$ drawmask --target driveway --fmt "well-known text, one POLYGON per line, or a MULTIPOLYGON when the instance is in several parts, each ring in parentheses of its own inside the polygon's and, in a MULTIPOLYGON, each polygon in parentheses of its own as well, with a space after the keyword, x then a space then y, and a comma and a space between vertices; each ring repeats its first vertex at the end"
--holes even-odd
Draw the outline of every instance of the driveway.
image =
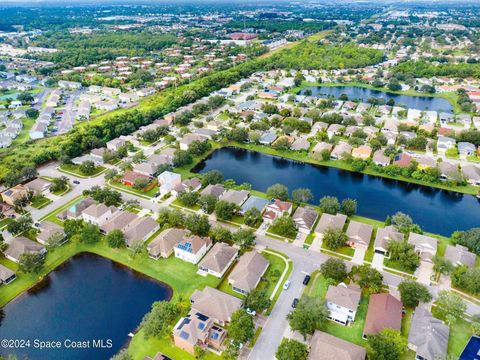
POLYGON ((354 257, 353 255, 352 262, 359 264, 363 264, 364 259, 366 251, 366 249, 362 247, 358 247, 360 248, 355 248, 354 257))
POLYGON ((416 273, 418 280, 418 282, 427 285, 429 285, 431 281, 431 277, 433 273, 433 263, 425 261, 421 261, 420 267, 418 268, 416 273))
POLYGON ((372 261, 372 267, 380 271, 384 270, 383 269, 383 264, 385 256, 383 254, 375 253, 374 254, 372 261))

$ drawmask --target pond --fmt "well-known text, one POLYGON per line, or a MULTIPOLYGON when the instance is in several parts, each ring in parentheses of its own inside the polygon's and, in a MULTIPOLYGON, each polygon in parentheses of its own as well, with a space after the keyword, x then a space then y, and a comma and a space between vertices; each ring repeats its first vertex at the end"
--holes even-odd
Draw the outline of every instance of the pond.
POLYGON ((238 185, 245 182, 252 184, 253 189, 265 192, 269 186, 275 183, 284 184, 291 191, 298 188, 309 188, 315 197, 312 203, 318 204, 320 198, 326 195, 334 196, 340 199, 353 198, 358 201, 358 215, 384 221, 387 216, 400 211, 410 215, 414 221, 426 231, 448 236, 455 230, 465 230, 480 225, 480 203, 474 196, 455 193, 418 185, 322 166, 301 163, 291 160, 242 149, 228 147, 219 149, 214 152, 194 169, 201 173, 215 169, 221 171, 226 179, 234 179, 238 185))
POLYGON ((421 96, 416 96, 397 94, 385 91, 381 91, 357 86, 312 86, 303 88, 300 92, 300 94, 304 94, 305 90, 310 89, 313 96, 326 97, 333 96, 336 100, 343 94, 347 95, 349 100, 353 100, 357 99, 365 102, 370 98, 380 98, 385 100, 385 102, 391 99, 395 100, 395 105, 399 106, 402 105, 408 108, 416 109, 424 111, 431 110, 441 112, 447 112, 451 113, 453 110, 450 102, 446 99, 437 97, 421 96))
POLYGON ((108 359, 122 348, 129 340, 128 334, 134 331, 150 308, 154 301, 170 299, 172 293, 170 287, 99 256, 88 254, 82 254, 75 257, 54 271, 36 287, 3 307, 0 328, 0 338, 30 340, 30 347, 13 350, 1 348, 0 354, 5 355, 13 353, 19 358, 38 359, 108 359), (35 338, 39 341, 60 341, 60 349, 34 349, 35 338), (88 346, 82 349, 65 348, 76 341, 89 342, 88 346), (93 340, 103 340, 103 349, 98 343, 94 345, 93 340))

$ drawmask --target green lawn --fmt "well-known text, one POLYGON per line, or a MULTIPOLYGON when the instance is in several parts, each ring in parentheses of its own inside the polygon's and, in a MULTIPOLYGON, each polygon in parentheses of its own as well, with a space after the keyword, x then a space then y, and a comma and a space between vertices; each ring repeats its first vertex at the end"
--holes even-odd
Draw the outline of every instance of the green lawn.
MULTIPOLYGON (((129 346, 129 352, 133 357, 134 360, 142 360, 146 356, 152 357, 159 351, 175 360, 195 360, 196 358, 189 353, 175 346, 169 334, 161 339, 151 338, 147 340, 144 337, 141 329, 132 339, 129 346)), ((201 360, 220 360, 222 357, 212 353, 207 351, 201 360)))
POLYGON ((273 226, 269 226, 267 229, 267 232, 278 236, 281 237, 293 240, 295 239, 295 236, 288 236, 278 233, 273 226))
POLYGON ((32 199, 31 204, 30 204, 33 208, 40 209, 46 206, 52 202, 51 200, 43 196, 34 196, 32 199))
POLYGON ((102 166, 96 166, 93 174, 88 174, 90 175, 83 173, 80 169, 80 165, 72 164, 64 164, 59 167, 59 170, 65 172, 72 173, 78 176, 83 177, 93 177, 97 176, 106 169, 102 166))
POLYGON ((322 243, 322 244, 321 248, 336 253, 347 256, 352 257, 354 256, 355 250, 352 248, 348 246, 343 246, 339 248, 336 250, 332 250, 327 247, 325 243, 322 243))
POLYGON ((309 245, 311 245, 312 244, 314 239, 315 239, 315 235, 314 233, 310 233, 306 238, 304 242, 304 244, 309 245))
POLYGON ((201 209, 201 205, 197 204, 196 204, 192 206, 188 206, 182 203, 179 199, 175 199, 172 203, 174 205, 184 208, 189 209, 193 211, 197 211, 201 209))
POLYGON ((158 186, 154 186, 154 187, 147 191, 139 189, 137 189, 132 186, 125 185, 117 181, 110 180, 107 184, 107 185, 118 190, 133 194, 134 195, 138 195, 142 197, 149 198, 153 198, 158 191, 158 186))
POLYGON ((384 266, 391 268, 398 271, 407 273, 411 275, 415 274, 413 273, 415 272, 402 266, 398 261, 394 261, 390 259, 386 258, 384 260, 384 266))
POLYGON ((270 297, 281 275, 285 269, 285 264, 284 260, 279 257, 272 254, 262 253, 263 256, 268 260, 270 264, 264 276, 265 280, 261 280, 258 286, 259 289, 265 289, 268 295, 270 297))

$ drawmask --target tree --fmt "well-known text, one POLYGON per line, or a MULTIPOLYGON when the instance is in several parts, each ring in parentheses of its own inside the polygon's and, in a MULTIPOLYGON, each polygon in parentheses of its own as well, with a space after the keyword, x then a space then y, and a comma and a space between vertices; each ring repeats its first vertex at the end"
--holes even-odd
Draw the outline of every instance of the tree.
POLYGON ((400 283, 398 287, 400 294, 402 302, 406 307, 414 308, 418 306, 419 302, 428 303, 432 298, 432 297, 427 287, 413 280, 407 279, 400 283))
POLYGON ((307 334, 313 334, 314 330, 321 329, 326 322, 329 315, 329 311, 325 304, 325 300, 323 300, 318 297, 303 296, 299 301, 296 308, 287 315, 290 326, 293 330, 297 330, 306 338, 307 334))
POLYGON ((284 201, 288 199, 288 189, 286 186, 277 183, 269 187, 266 192, 268 197, 278 199, 284 201))
POLYGON ((346 265, 344 261, 338 258, 332 258, 334 257, 328 259, 322 264, 320 269, 321 273, 324 277, 328 279, 332 279, 335 283, 339 283, 344 281, 347 278, 348 274, 346 265))
POLYGON ((455 267, 451 274, 451 278, 452 286, 460 288, 465 290, 470 293, 475 294, 480 293, 480 269, 466 266, 464 265, 460 265, 455 267))
POLYGON ((125 246, 125 238, 124 234, 121 230, 117 229, 115 229, 111 231, 106 235, 106 239, 109 246, 113 248, 119 248, 125 246))
POLYGON ((228 329, 229 336, 232 340, 241 344, 245 344, 246 343, 253 338, 255 331, 255 327, 254 322, 252 316, 247 313, 244 309, 239 309, 232 314, 230 323, 228 329))
POLYGON ((202 208, 205 212, 210 214, 211 213, 214 211, 216 203, 217 203, 217 199, 214 195, 206 194, 208 195, 203 195, 199 198, 199 202, 202 206, 202 208))
POLYGON ((19 262, 19 270, 25 273, 32 273, 37 274, 41 272, 44 266, 45 260, 45 255, 38 253, 25 253, 20 255, 19 262))
POLYGON ((61 232, 55 232, 46 240, 47 246, 47 248, 52 249, 58 247, 64 243, 65 241, 65 234, 61 232))
POLYGON ((329 196, 325 196, 321 198, 320 203, 319 205, 322 212, 335 215, 340 209, 340 204, 337 198, 335 197, 329 196))
POLYGON ((219 184, 223 182, 224 180, 223 174, 218 170, 214 169, 207 172, 203 174, 203 181, 204 185, 213 184, 219 184))
POLYGON ((82 162, 79 167, 80 172, 85 175, 93 175, 95 172, 96 168, 94 163, 92 162, 94 161, 87 160, 83 162, 82 162))
POLYGON ((270 231, 276 234, 287 237, 292 238, 296 237, 297 230, 296 225, 292 218, 289 216, 283 216, 275 218, 270 228, 270 231))
POLYGON ((235 204, 227 201, 221 200, 216 203, 215 208, 215 213, 218 219, 225 220, 231 220, 234 216, 238 208, 235 204))
POLYGON ((438 272, 442 274, 450 274, 451 272, 454 268, 453 264, 448 260, 440 256, 436 255, 435 255, 433 259, 434 268, 433 266, 433 268, 434 272, 438 272))
POLYGON ((30 108, 26 110, 26 116, 31 119, 35 119, 39 116, 39 112, 38 110, 33 108, 30 108))
POLYGON ((358 266, 353 266, 351 271, 350 276, 356 278, 359 286, 363 288, 368 289, 373 293, 379 292, 383 285, 383 277, 381 273, 377 270, 373 268, 366 264, 358 266))
POLYGON ((229 141, 235 141, 233 142, 243 143, 248 141, 248 132, 246 129, 240 128, 234 128, 226 133, 226 136, 229 141))
POLYGON ((171 302, 165 301, 158 301, 153 303, 151 311, 147 314, 145 316, 142 321, 141 326, 143 329, 145 338, 155 337, 160 338, 165 335, 169 327, 173 322, 179 314, 178 308, 176 304, 171 302))
POLYGON ((65 176, 60 176, 62 177, 52 179, 52 184, 50 188, 50 191, 55 192, 66 191, 68 187, 69 181, 69 179, 65 176))
POLYGON ((132 258, 134 258, 138 255, 145 252, 146 250, 146 243, 141 239, 133 241, 129 244, 129 248, 131 252, 132 256, 132 258))
POLYGON ((76 220, 72 219, 68 219, 63 222, 64 227, 64 231, 68 239, 69 239, 73 236, 79 234, 83 228, 84 224, 82 220, 80 219, 76 220))
POLYGON ((99 229, 97 225, 91 224, 85 224, 82 231, 80 236, 80 240, 86 244, 92 245, 100 241, 101 237, 101 234, 99 229))
POLYGON ((217 242, 232 243, 232 233, 227 229, 221 226, 217 226, 217 227, 211 229, 209 233, 209 235, 213 242, 217 242))
POLYGON ((185 191, 186 192, 182 192, 178 197, 178 200, 183 204, 188 207, 193 207, 197 202, 199 198, 199 194, 195 192, 191 192, 185 191))
POLYGON ((398 212, 392 216, 392 223, 396 226, 398 230, 404 233, 408 232, 412 226, 413 225, 413 221, 411 217, 401 212, 398 212))
POLYGON ((248 293, 244 301, 243 306, 248 309, 255 310, 256 312, 260 312, 270 307, 271 302, 265 289, 259 290, 261 289, 254 289, 248 293))
POLYGON ((456 319, 462 318, 466 310, 466 305, 460 296, 452 291, 443 290, 440 291, 437 299, 435 303, 440 315, 446 318, 446 316, 451 316, 456 319))
POLYGON ((33 223, 33 221, 30 215, 31 214, 26 214, 8 223, 7 227, 7 231, 11 233, 13 235, 17 235, 26 231, 29 230, 33 223))
POLYGON ((118 171, 114 169, 107 169, 104 174, 104 176, 106 180, 110 180, 116 178, 118 175, 118 171))
POLYGON ((245 229, 241 228, 232 234, 232 239, 234 243, 240 246, 241 251, 244 251, 254 246, 256 238, 254 230, 250 229, 245 229))
POLYGON ((345 245, 348 239, 347 235, 341 229, 327 228, 325 232, 324 231, 323 242, 327 248, 334 251, 345 245))
POLYGON ((374 360, 400 360, 402 356, 407 350, 407 340, 402 336, 398 330, 390 329, 386 328, 377 334, 368 336, 367 345, 368 358, 374 360))
POLYGON ((349 216, 355 215, 355 214, 357 210, 357 202, 355 199, 347 198, 343 200, 341 204, 341 212, 346 215, 349 216))
POLYGON ((390 260, 397 262, 402 268, 408 271, 415 271, 420 264, 420 258, 415 250, 414 246, 406 241, 396 241, 390 240, 387 245, 387 249, 390 255, 390 260))
POLYGON ((185 219, 185 227, 189 230, 194 234, 200 236, 206 236, 208 233, 210 229, 210 225, 207 217, 195 214, 189 214, 185 219))
POLYGON ((452 240, 456 243, 467 247, 471 251, 480 256, 480 227, 476 227, 478 228, 473 228, 467 231, 457 231, 452 234, 452 240))
POLYGON ((299 203, 306 203, 310 202, 313 198, 313 195, 310 189, 306 188, 301 188, 294 190, 292 193, 292 198, 294 202, 299 203))
POLYGON ((149 185, 150 181, 148 178, 147 178, 140 177, 135 180, 133 187, 138 190, 143 190, 149 185))
POLYGON ((246 225, 249 226, 254 227, 259 225, 263 220, 263 218, 261 212, 255 207, 253 207, 245 212, 244 215, 244 220, 246 225))
POLYGON ((304 344, 298 341, 293 339, 283 338, 281 343, 278 348, 276 352, 276 358, 279 360, 307 360, 309 352, 307 345, 304 344))
POLYGON ((173 164, 175 167, 179 167, 190 164, 194 161, 191 155, 188 151, 178 149, 178 150, 175 151, 173 158, 173 164))

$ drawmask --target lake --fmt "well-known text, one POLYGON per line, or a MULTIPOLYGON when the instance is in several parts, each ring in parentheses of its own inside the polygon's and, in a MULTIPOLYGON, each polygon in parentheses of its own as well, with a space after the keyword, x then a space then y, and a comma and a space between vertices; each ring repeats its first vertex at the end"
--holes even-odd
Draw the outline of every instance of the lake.
POLYGON ((421 96, 414 96, 397 94, 385 91, 381 91, 357 86, 310 86, 302 89, 300 94, 304 94, 305 90, 308 89, 312 91, 312 95, 322 97, 326 97, 333 96, 336 100, 343 94, 347 95, 349 100, 353 100, 358 99, 365 102, 370 98, 381 98, 386 101, 393 99, 397 106, 403 105, 409 108, 416 109, 424 111, 428 110, 432 110, 440 112, 452 112, 453 110, 450 102, 446 99, 437 97, 421 96))
POLYGON ((108 359, 122 348, 129 339, 128 334, 136 329, 144 315, 149 311, 154 301, 170 299, 172 292, 170 287, 99 256, 88 254, 82 254, 75 257, 54 271, 34 289, 22 295, 3 308, 0 329, 0 339, 21 339, 30 340, 30 348, 9 351, 1 347, 0 355, 15 353, 19 358, 40 359, 108 359), (34 349, 34 338, 43 341, 61 341, 61 349, 42 350, 34 349), (83 349, 66 349, 64 341, 90 341, 89 348, 83 349), (111 348, 93 348, 93 339, 102 341, 107 346, 107 340, 111 340, 112 344, 111 348))
POLYGON ((238 185, 245 182, 252 184, 253 189, 265 192, 269 186, 275 183, 284 184, 291 191, 298 188, 309 188, 314 196, 313 204, 318 204, 320 198, 326 195, 336 196, 341 200, 350 197, 358 200, 358 215, 384 221, 387 216, 400 211, 412 216, 414 222, 418 224, 426 231, 448 236, 455 230, 465 230, 480 225, 480 203, 474 196, 445 191, 433 188, 327 167, 301 163, 282 158, 242 149, 228 147, 216 150, 206 159, 198 165, 194 170, 201 173, 215 169, 221 171, 226 179, 234 179, 238 185))

